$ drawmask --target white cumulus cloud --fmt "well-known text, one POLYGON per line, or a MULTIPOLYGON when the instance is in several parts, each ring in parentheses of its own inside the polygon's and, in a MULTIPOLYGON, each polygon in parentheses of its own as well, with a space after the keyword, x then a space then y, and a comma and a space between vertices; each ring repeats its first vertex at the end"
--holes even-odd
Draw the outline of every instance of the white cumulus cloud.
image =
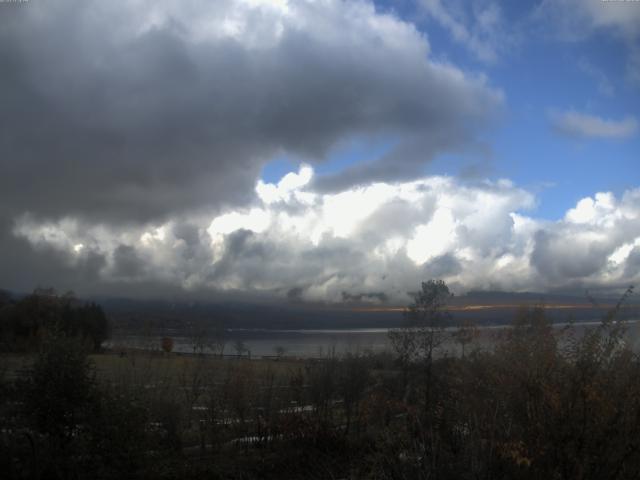
POLYGON ((640 250, 640 189, 627 191, 620 199, 605 191, 582 199, 557 222, 542 221, 530 215, 537 201, 533 195, 508 181, 465 183, 450 177, 426 177, 394 184, 379 182, 334 193, 323 193, 312 190, 313 170, 305 165, 297 172, 288 173, 279 183, 258 183, 259 198, 250 207, 233 209, 211 216, 181 217, 135 230, 118 230, 83 223, 75 219, 47 223, 23 216, 13 231, 38 248, 54 248, 68 253, 68 262, 81 264, 88 255, 101 255, 106 260, 100 265, 99 278, 102 283, 127 285, 128 292, 135 291, 136 285, 159 280, 182 291, 239 292, 286 298, 294 292, 297 299, 339 301, 348 296, 380 301, 406 302, 406 293, 426 278, 443 278, 458 291, 470 289, 544 290, 552 288, 604 287, 640 280, 635 251, 640 250))

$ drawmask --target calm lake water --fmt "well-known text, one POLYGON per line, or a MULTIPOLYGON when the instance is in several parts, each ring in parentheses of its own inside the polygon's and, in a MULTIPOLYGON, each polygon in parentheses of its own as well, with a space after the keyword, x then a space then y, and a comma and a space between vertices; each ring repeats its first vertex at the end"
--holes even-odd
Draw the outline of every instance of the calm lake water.
MULTIPOLYGON (((286 356, 305 357, 321 357, 333 352, 339 355, 349 352, 353 353, 369 351, 378 352, 390 351, 387 328, 362 328, 356 329, 277 330, 261 329, 231 329, 227 331, 224 354, 236 354, 235 344, 240 340, 252 357, 274 356, 278 347, 283 348, 286 356)), ((106 347, 115 349, 122 348, 135 348, 159 351, 162 335, 119 335, 104 343, 106 347)), ((469 348, 490 349, 495 343, 496 339, 506 327, 500 326, 478 327, 478 338, 469 348)), ((174 341, 174 352, 185 353, 193 353, 193 339, 185 336, 169 335, 174 341)), ((640 348, 639 320, 628 320, 627 325, 627 341, 636 349, 640 348)), ((455 329, 447 329, 448 337, 440 352, 458 356, 461 347, 449 336, 455 329)), ((586 322, 573 326, 578 334, 599 324, 598 322, 586 322)), ((559 329, 567 325, 560 322, 554 326, 559 329)), ((214 353, 209 349, 205 348, 204 353, 214 353)))

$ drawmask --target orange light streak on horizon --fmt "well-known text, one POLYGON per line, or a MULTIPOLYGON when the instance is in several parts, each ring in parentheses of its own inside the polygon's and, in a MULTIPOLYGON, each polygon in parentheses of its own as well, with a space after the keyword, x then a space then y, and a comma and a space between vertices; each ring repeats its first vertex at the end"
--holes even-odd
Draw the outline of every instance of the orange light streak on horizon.
MULTIPOLYGON (((531 304, 498 304, 494 305, 477 305, 449 306, 445 308, 450 311, 475 311, 497 309, 516 309, 522 307, 527 307, 534 306, 545 309, 586 309, 590 308, 603 309, 609 309, 614 308, 614 305, 600 305, 596 307, 588 304, 545 304, 541 305, 531 304)), ((363 312, 401 312, 407 310, 407 307, 359 307, 351 309, 352 311, 363 312)))

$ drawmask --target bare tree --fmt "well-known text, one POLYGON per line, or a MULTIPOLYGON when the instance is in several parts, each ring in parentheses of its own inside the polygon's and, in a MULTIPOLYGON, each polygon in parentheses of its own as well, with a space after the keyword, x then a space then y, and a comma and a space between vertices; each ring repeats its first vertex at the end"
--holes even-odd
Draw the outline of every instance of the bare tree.
POLYGON ((235 340, 233 345, 236 352, 237 356, 242 356, 247 350, 246 346, 243 340, 239 339, 235 340))
POLYGON ((408 306, 404 312, 405 324, 402 328, 391 330, 389 338, 394 349, 407 369, 410 362, 418 362, 421 366, 423 381, 425 409, 428 409, 431 402, 431 392, 433 356, 435 352, 442 344, 444 340, 444 328, 451 321, 451 316, 446 307, 448 302, 452 296, 446 283, 441 280, 431 280, 422 283, 420 291, 414 294, 414 302, 408 306))
POLYGON ((220 356, 224 356, 224 350, 228 340, 227 336, 227 332, 223 322, 222 321, 218 321, 213 324, 210 336, 208 346, 214 353, 220 356))
POLYGON ((456 342, 460 345, 461 349, 461 357, 465 359, 465 354, 466 346, 472 342, 476 339, 478 335, 478 331, 476 326, 474 322, 470 320, 465 320, 459 324, 457 330, 453 333, 453 337, 456 342))

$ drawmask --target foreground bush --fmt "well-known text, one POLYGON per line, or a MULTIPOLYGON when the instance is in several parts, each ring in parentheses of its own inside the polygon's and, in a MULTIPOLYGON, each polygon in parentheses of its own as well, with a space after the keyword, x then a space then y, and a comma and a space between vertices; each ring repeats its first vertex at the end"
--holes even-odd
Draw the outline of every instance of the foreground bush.
MULTIPOLYGON (((640 358, 627 346, 624 324, 615 321, 615 312, 604 319, 599 327, 584 331, 552 328, 543 308, 524 308, 519 311, 511 327, 503 331, 490 351, 479 351, 469 341, 464 357, 451 357, 437 351, 443 331, 435 324, 424 323, 418 347, 392 361, 387 356, 362 353, 303 362, 226 360, 200 355, 185 357, 149 353, 110 358, 121 367, 110 366, 114 375, 96 372, 82 343, 62 335, 48 339, 23 382, 5 381, 6 402, 1 405, 2 437, 0 463, 9 478, 172 478, 315 479, 338 478, 392 479, 640 479, 640 358)), ((399 346, 411 345, 411 337, 397 336, 399 346)), ((446 294, 442 284, 433 285, 446 294)))

